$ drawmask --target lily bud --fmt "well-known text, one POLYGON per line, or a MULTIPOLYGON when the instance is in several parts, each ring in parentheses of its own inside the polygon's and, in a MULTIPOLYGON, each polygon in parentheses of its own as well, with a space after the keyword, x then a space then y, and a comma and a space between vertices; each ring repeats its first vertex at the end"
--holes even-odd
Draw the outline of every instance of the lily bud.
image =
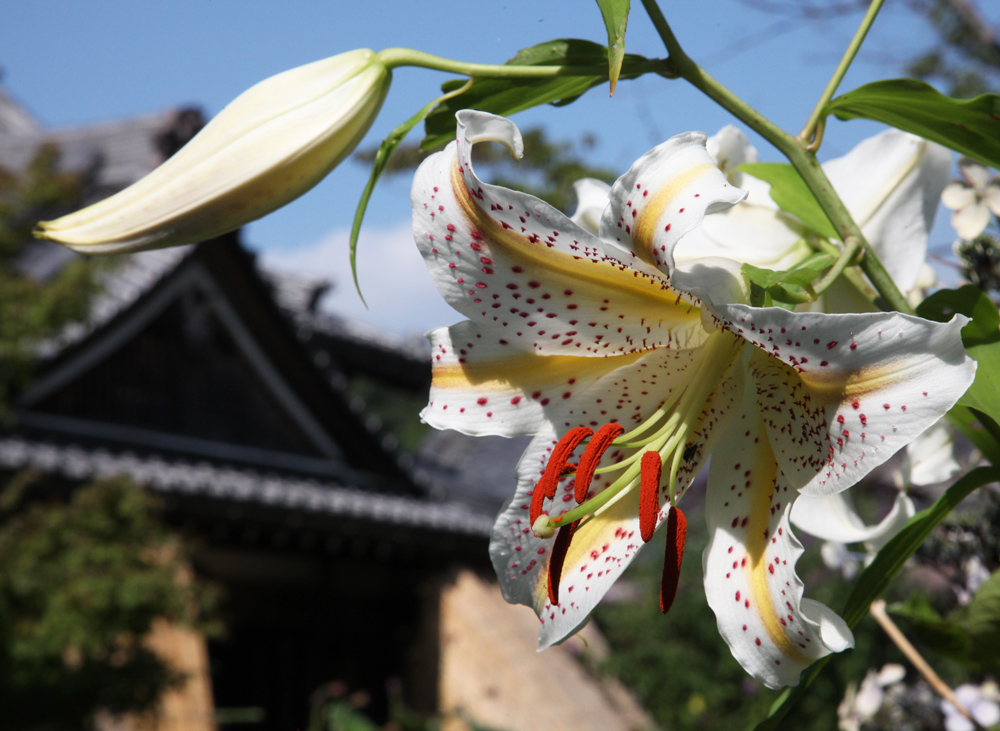
POLYGON ((356 147, 378 114, 391 80, 391 72, 371 50, 349 52, 283 72, 253 86, 228 105, 186 145, 149 175, 109 198, 56 220, 40 223, 36 235, 90 254, 117 253, 173 246, 202 241, 240 227, 294 200, 319 182, 356 147))

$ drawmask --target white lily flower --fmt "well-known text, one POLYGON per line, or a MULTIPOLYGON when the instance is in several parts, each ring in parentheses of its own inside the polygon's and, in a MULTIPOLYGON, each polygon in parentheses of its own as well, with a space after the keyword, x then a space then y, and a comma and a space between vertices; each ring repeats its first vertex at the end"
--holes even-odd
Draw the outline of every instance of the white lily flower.
POLYGON ((53 221, 39 223, 39 235, 89 254, 117 253, 201 242, 235 229, 290 202, 314 186, 356 147, 377 115, 389 87, 391 73, 371 50, 356 50, 281 73, 255 85, 235 99, 180 150, 143 179, 107 199, 53 221))
POLYGON ((951 217, 951 223, 962 240, 972 240, 982 233, 989 224, 990 215, 1000 216, 1000 176, 994 175, 991 179, 988 167, 963 156, 958 163, 959 169, 962 179, 949 183, 941 195, 941 202, 948 208, 954 211, 951 217))
MULTIPOLYGON (((888 130, 861 142, 845 156, 826 162, 822 167, 841 199, 900 289, 907 292, 916 286, 926 254, 927 239, 941 192, 946 183, 952 154, 944 147, 897 130, 888 130)), ((804 240, 805 230, 797 220, 778 209, 769 196, 769 185, 743 172, 739 185, 750 191, 746 201, 725 212, 707 219, 702 227, 679 244, 675 256, 679 262, 709 256, 722 256, 764 268, 778 270, 790 268, 813 252, 804 240)), ((709 149, 724 166, 756 161, 757 152, 736 128, 726 127, 712 139, 709 149)))
POLYGON ((469 320, 431 331, 433 378, 425 422, 474 435, 535 435, 518 467, 517 487, 494 527, 490 551, 506 599, 533 607, 541 620, 540 645, 546 647, 572 635, 658 526, 667 523, 667 546, 661 604, 668 608, 676 588, 685 524, 677 502, 718 444, 709 477, 706 511, 711 539, 704 557, 705 589, 723 637, 745 669, 771 688, 797 683, 801 670, 820 656, 852 646, 853 636, 841 618, 822 604, 802 597, 803 586, 793 567, 802 550, 788 523, 789 504, 798 492, 821 495, 844 491, 939 418, 971 384, 976 365, 961 348, 962 316, 944 325, 899 314, 826 315, 747 306, 745 286, 732 261, 717 259, 675 268, 672 257, 677 243, 711 212, 729 207, 746 195, 727 181, 705 149, 704 134, 680 134, 646 154, 614 184, 598 238, 538 198, 479 181, 470 158, 475 142, 500 141, 518 158, 523 144, 515 124, 501 117, 466 110, 458 114, 457 140, 419 166, 411 193, 415 241, 442 296, 469 320), (587 445, 575 465, 568 460, 585 441, 587 445))

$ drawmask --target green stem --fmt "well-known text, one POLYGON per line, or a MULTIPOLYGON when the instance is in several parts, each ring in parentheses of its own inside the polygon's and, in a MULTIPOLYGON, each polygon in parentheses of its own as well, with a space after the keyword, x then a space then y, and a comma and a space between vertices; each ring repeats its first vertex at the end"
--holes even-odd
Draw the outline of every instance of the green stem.
POLYGON ((682 77, 767 140, 786 156, 799 173, 825 212, 843 241, 851 237, 856 239, 864 253, 860 266, 884 301, 884 309, 913 314, 913 310, 872 250, 870 245, 838 196, 814 155, 808 151, 800 140, 784 131, 721 84, 686 55, 654 0, 643 0, 643 4, 670 54, 667 61, 677 76, 682 77))
POLYGON ((818 144, 812 145, 818 127, 825 116, 823 112, 827 104, 833 97, 839 85, 855 57, 871 26, 880 10, 884 0, 872 0, 870 5, 842 58, 803 129, 797 137, 803 144, 810 145, 810 150, 814 152, 818 149, 818 144))
MULTIPOLYGON (((390 69, 402 66, 410 66, 426 68, 469 76, 488 78, 525 78, 544 79, 565 76, 607 76, 606 64, 594 66, 544 65, 492 65, 461 62, 406 48, 390 48, 380 51, 377 55, 378 59, 390 69)), ((635 71, 662 71, 663 61, 653 60, 646 66, 637 67, 635 71)))
POLYGON ((842 250, 833 265, 819 282, 814 285, 815 300, 820 295, 827 290, 852 262, 857 255, 860 249, 860 245, 857 239, 853 237, 848 237, 842 250))

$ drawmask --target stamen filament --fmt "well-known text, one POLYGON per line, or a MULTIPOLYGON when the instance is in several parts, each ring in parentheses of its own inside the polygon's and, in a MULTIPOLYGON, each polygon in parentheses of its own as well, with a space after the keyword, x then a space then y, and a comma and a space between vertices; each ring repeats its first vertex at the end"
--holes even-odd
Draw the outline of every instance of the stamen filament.
POLYGON ((552 522, 557 525, 572 521, 581 519, 611 505, 634 484, 634 479, 639 473, 639 466, 634 459, 626 471, 614 482, 593 498, 567 512, 552 518, 552 522))
POLYGON ((650 428, 664 416, 668 414, 673 406, 681 397, 684 389, 680 387, 674 389, 660 407, 641 424, 631 431, 619 437, 621 443, 626 443, 630 442, 650 428))
MULTIPOLYGON (((643 489, 650 473, 654 454, 658 460, 657 487, 666 459, 670 459, 668 490, 672 509, 676 506, 677 480, 689 437, 696 432, 696 427, 705 414, 705 403, 709 402, 733 360, 742 349, 736 336, 725 330, 718 330, 707 339, 692 370, 697 375, 687 384, 674 390, 660 408, 638 428, 609 442, 605 441, 611 432, 606 425, 590 443, 583 457, 574 491, 579 506, 549 520, 548 526, 553 528, 594 517, 607 510, 636 487, 640 488, 640 519, 643 512, 643 496, 649 489, 643 489), (594 497, 584 502, 593 476, 623 470, 618 478, 594 497), (611 444, 636 450, 613 464, 595 468, 596 463, 611 444), (651 435, 636 441, 621 441, 627 437, 633 438, 646 432, 657 423, 660 427, 651 435), (670 417, 659 423, 668 412, 670 417)), ((532 513, 532 526, 537 517, 532 513)))

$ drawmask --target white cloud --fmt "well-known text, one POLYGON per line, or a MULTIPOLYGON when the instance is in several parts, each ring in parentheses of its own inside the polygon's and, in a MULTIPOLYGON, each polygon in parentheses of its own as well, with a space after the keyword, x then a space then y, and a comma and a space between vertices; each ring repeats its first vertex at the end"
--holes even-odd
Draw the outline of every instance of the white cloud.
POLYGON ((368 305, 367 310, 355 290, 350 270, 348 229, 336 229, 314 244, 296 248, 266 251, 263 255, 264 265, 277 271, 330 280, 334 285, 321 304, 324 310, 345 318, 379 328, 398 335, 421 334, 434 327, 454 323, 464 318, 446 304, 433 285, 413 240, 411 225, 407 220, 391 227, 379 228, 370 224, 362 228, 357 248, 358 274, 362 292, 368 305))

